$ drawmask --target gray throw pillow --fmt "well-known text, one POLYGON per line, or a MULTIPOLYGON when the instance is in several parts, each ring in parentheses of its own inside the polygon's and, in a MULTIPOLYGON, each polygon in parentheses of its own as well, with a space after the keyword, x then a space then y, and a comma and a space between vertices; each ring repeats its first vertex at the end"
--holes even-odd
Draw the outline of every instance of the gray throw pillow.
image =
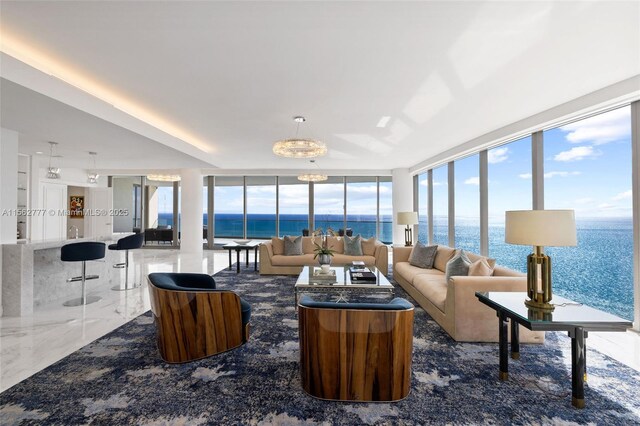
POLYGON ((361 256, 363 255, 361 242, 361 238, 360 233, 354 237, 344 236, 344 254, 354 256, 361 256))
POLYGON ((471 262, 466 254, 462 249, 455 256, 447 262, 446 267, 445 276, 447 283, 452 276, 467 276, 471 262))
POLYGON ((303 255, 302 246, 302 236, 295 237, 284 236, 284 255, 286 256, 303 255))
POLYGON ((413 248, 410 255, 409 259, 409 263, 414 266, 427 269, 432 269, 437 251, 438 245, 426 246, 418 241, 413 248))

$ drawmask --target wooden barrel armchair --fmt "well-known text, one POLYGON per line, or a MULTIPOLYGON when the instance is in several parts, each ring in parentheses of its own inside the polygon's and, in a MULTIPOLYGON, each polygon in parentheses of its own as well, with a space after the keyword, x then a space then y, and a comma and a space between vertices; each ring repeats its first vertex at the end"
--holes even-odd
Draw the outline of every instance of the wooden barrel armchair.
POLYGON ((321 399, 348 401, 397 401, 406 397, 410 390, 413 334, 413 305, 403 298, 396 298, 388 303, 349 303, 317 302, 305 295, 300 301, 298 307, 300 350, 300 364, 303 388, 308 394, 321 399))
POLYGON ((179 273, 151 273, 148 277, 151 306, 157 333, 157 344, 161 357, 168 363, 181 363, 203 358, 238 347, 248 340, 251 306, 232 291, 216 290, 214 278, 205 274, 179 273))

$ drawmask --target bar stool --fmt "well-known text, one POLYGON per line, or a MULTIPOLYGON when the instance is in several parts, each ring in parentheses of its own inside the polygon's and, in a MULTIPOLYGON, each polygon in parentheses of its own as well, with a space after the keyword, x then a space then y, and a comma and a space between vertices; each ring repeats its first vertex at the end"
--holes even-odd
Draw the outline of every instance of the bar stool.
POLYGON ((144 234, 138 233, 119 239, 116 244, 111 244, 108 246, 109 250, 125 250, 125 262, 112 265, 115 268, 125 268, 125 287, 123 288, 119 285, 112 287, 112 290, 121 291, 129 290, 140 286, 140 284, 133 284, 130 288, 128 282, 129 250, 138 249, 142 247, 144 240, 144 234))
POLYGON ((91 304, 100 300, 99 296, 91 296, 87 297, 86 292, 86 281, 99 278, 99 275, 86 275, 86 261, 101 259, 105 258, 105 244, 100 242, 80 242, 63 245, 61 248, 61 260, 67 262, 82 262, 82 275, 67 279, 67 282, 71 282, 82 281, 82 297, 73 299, 63 303, 64 306, 75 306, 91 304))

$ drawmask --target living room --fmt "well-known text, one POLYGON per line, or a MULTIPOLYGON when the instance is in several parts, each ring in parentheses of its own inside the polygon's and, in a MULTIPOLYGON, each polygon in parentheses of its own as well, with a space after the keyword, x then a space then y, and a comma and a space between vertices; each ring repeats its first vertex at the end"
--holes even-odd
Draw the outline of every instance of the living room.
POLYGON ((640 160, 640 2, 511 2, 18 2, 1 0, 0 123, 1 293, 0 347, 0 421, 4 424, 446 424, 640 423, 640 336, 640 160))

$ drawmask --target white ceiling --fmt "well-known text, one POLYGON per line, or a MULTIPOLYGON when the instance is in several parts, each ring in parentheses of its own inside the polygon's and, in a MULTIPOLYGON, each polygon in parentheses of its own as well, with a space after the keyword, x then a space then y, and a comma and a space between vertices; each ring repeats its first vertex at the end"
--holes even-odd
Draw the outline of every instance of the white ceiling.
MULTIPOLYGON (((640 2, 631 2, 274 2, 2 2, 0 21, 3 34, 45 54, 53 60, 115 92, 119 92, 203 142, 211 155, 173 147, 223 169, 294 169, 304 167, 304 161, 276 158, 270 151, 275 139, 294 136, 295 128, 291 117, 300 113, 308 118, 299 135, 322 139, 329 147, 328 158, 317 161, 323 169, 388 169, 411 166, 486 133, 607 86, 640 74, 640 2), (385 129, 375 127, 382 116, 392 117, 385 129)), ((119 168, 143 168, 129 151, 152 152, 145 138, 117 149, 124 157, 119 168)), ((95 134, 104 132, 104 144, 113 141, 103 122, 86 115, 74 114, 84 124, 70 127, 64 137, 74 139, 74 127, 95 126, 95 134)), ((2 85, 2 103, 17 101, 2 85)), ((42 132, 33 132, 36 138, 53 139, 42 125, 42 132)), ((38 121, 47 124, 50 113, 39 116, 38 121)), ((11 127, 14 121, 3 118, 3 126, 11 127)), ((3 78, 12 78, 0 66, 3 78)))

